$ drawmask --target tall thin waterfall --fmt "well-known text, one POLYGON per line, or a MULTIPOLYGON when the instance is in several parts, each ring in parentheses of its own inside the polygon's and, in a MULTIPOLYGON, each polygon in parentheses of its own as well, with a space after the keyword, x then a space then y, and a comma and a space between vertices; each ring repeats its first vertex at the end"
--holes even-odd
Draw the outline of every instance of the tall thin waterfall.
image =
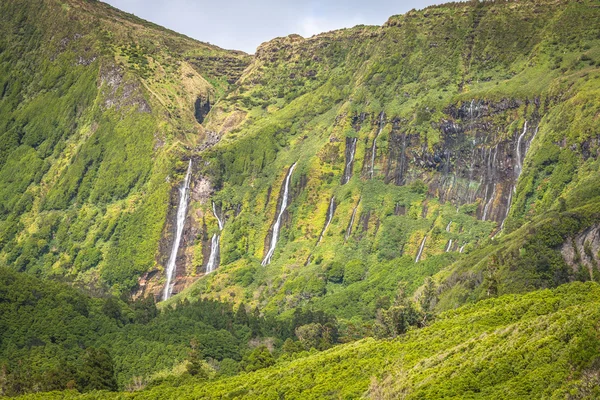
POLYGON ((330 224, 334 214, 335 208, 335 198, 333 195, 330 201, 326 223, 323 229, 317 242, 317 245, 321 242, 325 233, 327 229, 330 224))
POLYGON ((426 242, 427 236, 424 236, 424 237, 421 243, 417 256, 416 255, 415 263, 418 263, 421 257, 426 242))
POLYGON ((167 281, 163 293, 163 300, 167 300, 171 296, 174 284, 174 277, 176 270, 176 260, 186 219, 190 184, 192 165, 192 161, 190 158, 186 175, 181 187, 179 189, 180 195, 180 199, 177 212, 176 229, 175 236, 170 256, 168 262, 166 272, 167 281))
POLYGON ((215 203, 213 201, 212 203, 212 210, 214 215, 217 220, 220 232, 221 230, 222 232, 224 225, 224 223, 216 211, 215 203))
POLYGON ((370 178, 373 178, 374 174, 374 167, 376 152, 376 142, 383 129, 384 125, 384 116, 385 116, 384 112, 381 112, 380 117, 379 128, 375 138, 374 138, 371 150, 371 155, 370 174, 370 178))
MULTIPOLYGON (((211 242, 211 248, 210 252, 209 259, 206 266, 205 273, 208 274, 214 271, 218 267, 220 252, 220 234, 214 233, 211 242)), ((216 210, 215 204, 216 203, 212 202, 212 207, 213 213, 218 222, 219 232, 223 231, 224 223, 219 216, 216 210)))
POLYGON ((352 176, 352 169, 356 150, 357 138, 351 138, 350 141, 349 155, 347 158, 347 160, 342 181, 342 185, 348 183, 352 176))
POLYGON ((449 252, 452 246, 453 241, 454 240, 450 239, 445 250, 445 252, 449 252))
POLYGON ((446 232, 450 232, 450 228, 453 221, 451 220, 446 227, 446 232))
POLYGON ((516 149, 517 155, 517 168, 518 166, 517 174, 517 178, 519 177, 522 171, 522 163, 523 161, 521 155, 521 146, 522 140, 527 131, 527 121, 525 121, 523 131, 519 137, 518 137, 516 149))
POLYGON ((263 266, 270 264, 273 255, 278 241, 280 227, 281 225, 281 220, 284 212, 287 207, 289 198, 289 189, 291 177, 297 163, 294 163, 290 168, 286 177, 284 185, 284 189, 281 206, 275 222, 273 226, 272 235, 271 240, 270 247, 266 255, 261 264, 263 266))
POLYGON ((352 232, 354 222, 358 207, 360 203, 361 199, 359 197, 359 200, 353 210, 350 222, 347 228, 345 238, 346 242, 350 236, 352 232))

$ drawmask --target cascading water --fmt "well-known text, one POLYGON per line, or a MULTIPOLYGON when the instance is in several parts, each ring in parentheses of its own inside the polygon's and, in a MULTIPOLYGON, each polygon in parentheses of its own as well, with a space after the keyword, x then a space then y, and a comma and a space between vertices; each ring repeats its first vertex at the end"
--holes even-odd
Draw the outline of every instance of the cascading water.
POLYGON ((462 245, 459 250, 459 253, 463 253, 465 245, 462 245))
POLYGON ((352 176, 352 169, 356 150, 357 138, 352 138, 350 141, 349 155, 348 155, 343 177, 342 184, 342 185, 348 183, 352 176))
POLYGON ((384 116, 385 116, 384 112, 381 112, 380 117, 379 128, 377 133, 373 141, 371 152, 370 176, 371 180, 372 179, 374 175, 374 167, 376 152, 376 142, 383 129, 384 125, 384 116))
POLYGON ((335 208, 335 198, 333 195, 330 201, 326 223, 323 229, 317 242, 317 245, 321 242, 325 233, 327 229, 330 224, 334 214, 335 208))
MULTIPOLYGON (((325 224, 315 245, 315 248, 319 245, 322 240, 327 229, 330 224, 334 214, 335 208, 335 198, 336 197, 332 196, 329 205, 325 224)), ((312 252, 308 257, 304 265, 306 266, 306 265, 310 264, 312 257, 312 252)))
POLYGON ((345 238, 346 242, 348 240, 352 232, 354 222, 358 207, 361 199, 360 198, 353 210, 350 222, 347 228, 345 238))
POLYGON ((445 252, 449 252, 452 246, 453 241, 454 240, 450 239, 445 250, 445 252))
POLYGON ((212 207, 213 213, 218 222, 219 230, 222 231, 224 227, 224 223, 219 216, 216 210, 216 207, 214 202, 212 202, 212 207))
POLYGON ((297 163, 294 163, 290 168, 286 177, 284 184, 284 189, 281 206, 275 222, 273 226, 272 235, 271 240, 270 247, 266 255, 261 264, 263 266, 270 264, 273 255, 278 241, 279 232, 281 224, 281 220, 284 212, 287 207, 288 203, 289 192, 289 188, 291 177, 297 163))
MULTIPOLYGON (((218 267, 220 252, 220 234, 213 234, 211 241, 211 248, 209 258, 206 267, 205 273, 208 274, 214 271, 218 267)), ((224 223, 218 215, 214 202, 212 202, 212 207, 213 213, 218 223, 219 229, 219 233, 224 229, 224 223)))
POLYGON ((525 121, 523 131, 519 137, 518 137, 516 149, 517 155, 517 178, 519 177, 522 171, 522 163, 523 161, 521 157, 521 146, 522 140, 527 131, 527 121, 525 121))
POLYGON ((174 277, 176 270, 176 260, 186 219, 190 184, 192 165, 192 161, 190 158, 186 175, 181 187, 179 189, 180 195, 180 199, 177 212, 176 229, 175 236, 170 256, 168 262, 166 272, 167 281, 163 293, 163 300, 167 300, 171 296, 174 284, 174 277))
POLYGON ((452 221, 450 221, 447 226, 446 228, 446 232, 450 232, 450 228, 452 223, 452 221))
POLYGON ((427 236, 424 236, 424 237, 421 243, 417 256, 416 255, 415 263, 418 263, 421 257, 426 242, 427 236))

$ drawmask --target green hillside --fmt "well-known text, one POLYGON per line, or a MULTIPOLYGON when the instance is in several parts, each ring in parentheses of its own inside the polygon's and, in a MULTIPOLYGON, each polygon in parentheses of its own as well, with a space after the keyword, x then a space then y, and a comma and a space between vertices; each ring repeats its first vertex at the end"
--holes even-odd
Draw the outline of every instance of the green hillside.
POLYGON ((296 34, 263 43, 252 56, 188 38, 93 0, 7 0, 0 6, 0 395, 19 395, 69 397, 106 398, 597 398, 597 303, 600 266, 600 7, 597 0, 470 1, 444 4, 391 17, 383 26, 359 26, 304 38, 296 34))
POLYGON ((426 328, 412 331, 398 339, 383 341, 367 339, 312 355, 299 355, 294 359, 281 361, 273 367, 225 379, 175 387, 159 387, 136 393, 118 395, 99 392, 84 396, 72 392, 27 396, 23 398, 88 398, 92 399, 115 398, 153 399, 158 398, 194 399, 199 398, 243 398, 278 399, 361 398, 365 396, 376 399, 469 398, 509 399, 550 398, 590 399, 598 396, 597 353, 600 347, 597 324, 599 310, 600 288, 596 283, 573 283, 554 290, 546 290, 523 295, 508 295, 442 314, 435 323, 426 328))

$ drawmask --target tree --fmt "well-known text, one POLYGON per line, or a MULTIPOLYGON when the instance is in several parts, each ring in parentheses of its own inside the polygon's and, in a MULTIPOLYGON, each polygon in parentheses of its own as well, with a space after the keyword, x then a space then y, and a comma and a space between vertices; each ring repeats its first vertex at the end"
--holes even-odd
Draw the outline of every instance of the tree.
POLYGON ((328 281, 335 283, 342 283, 344 278, 344 265, 340 262, 335 261, 329 264, 326 268, 326 274, 328 281))
POLYGON ((349 285, 356 282, 363 280, 366 272, 366 268, 362 260, 352 260, 346 264, 344 271, 344 276, 343 278, 344 284, 349 285))
POLYGON ((264 368, 268 367, 275 364, 275 360, 274 358, 266 346, 263 345, 256 348, 245 356, 242 361, 245 371, 249 372, 258 370, 264 368))
POLYGON ((188 358, 187 371, 190 375, 203 380, 208 378, 208 374, 203 367, 204 361, 202 357, 202 353, 200 349, 200 344, 196 339, 192 339, 190 342, 191 351, 188 354, 188 358))
POLYGON ((115 391, 118 389, 114 371, 114 364, 109 352, 104 348, 97 349, 89 347, 83 356, 82 365, 78 378, 77 387, 82 391, 104 390, 115 391))
POLYGON ((319 349, 319 346, 322 335, 323 326, 318 323, 312 323, 300 326, 295 330, 296 335, 306 350, 310 350, 312 348, 319 349))
POLYGON ((235 317, 235 323, 237 324, 244 325, 248 325, 249 319, 248 321, 248 317, 244 303, 242 301, 239 306, 236 312, 235 317))

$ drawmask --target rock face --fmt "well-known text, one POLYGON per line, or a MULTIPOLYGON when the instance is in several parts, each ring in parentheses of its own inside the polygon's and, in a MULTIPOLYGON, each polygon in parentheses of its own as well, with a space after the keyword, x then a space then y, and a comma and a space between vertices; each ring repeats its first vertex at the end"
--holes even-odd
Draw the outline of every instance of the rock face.
POLYGON ((576 272, 582 272, 581 275, 589 273, 590 279, 593 279, 593 274, 600 272, 600 223, 598 223, 570 238, 565 242, 561 248, 561 253, 566 263, 576 272))
MULTIPOLYGON (((382 149, 375 159, 375 178, 379 172, 387 183, 405 185, 420 180, 427 184, 429 195, 438 198, 443 202, 450 202, 458 207, 465 204, 476 204, 476 218, 497 222, 500 227, 510 211, 510 205, 527 152, 536 134, 540 118, 540 105, 538 100, 505 99, 498 102, 474 99, 446 108, 441 123, 431 122, 432 126, 441 133, 439 141, 429 147, 427 136, 405 131, 403 121, 396 119, 391 121, 392 126, 387 148, 382 149), (519 115, 518 111, 524 107, 526 115, 519 115)), ((365 157, 363 170, 371 168, 372 157, 365 157)), ((351 123, 360 125, 365 118, 355 117, 351 123)), ((346 153, 347 160, 350 146, 347 142, 346 153)), ((373 123, 379 123, 379 118, 372 118, 373 123)))

